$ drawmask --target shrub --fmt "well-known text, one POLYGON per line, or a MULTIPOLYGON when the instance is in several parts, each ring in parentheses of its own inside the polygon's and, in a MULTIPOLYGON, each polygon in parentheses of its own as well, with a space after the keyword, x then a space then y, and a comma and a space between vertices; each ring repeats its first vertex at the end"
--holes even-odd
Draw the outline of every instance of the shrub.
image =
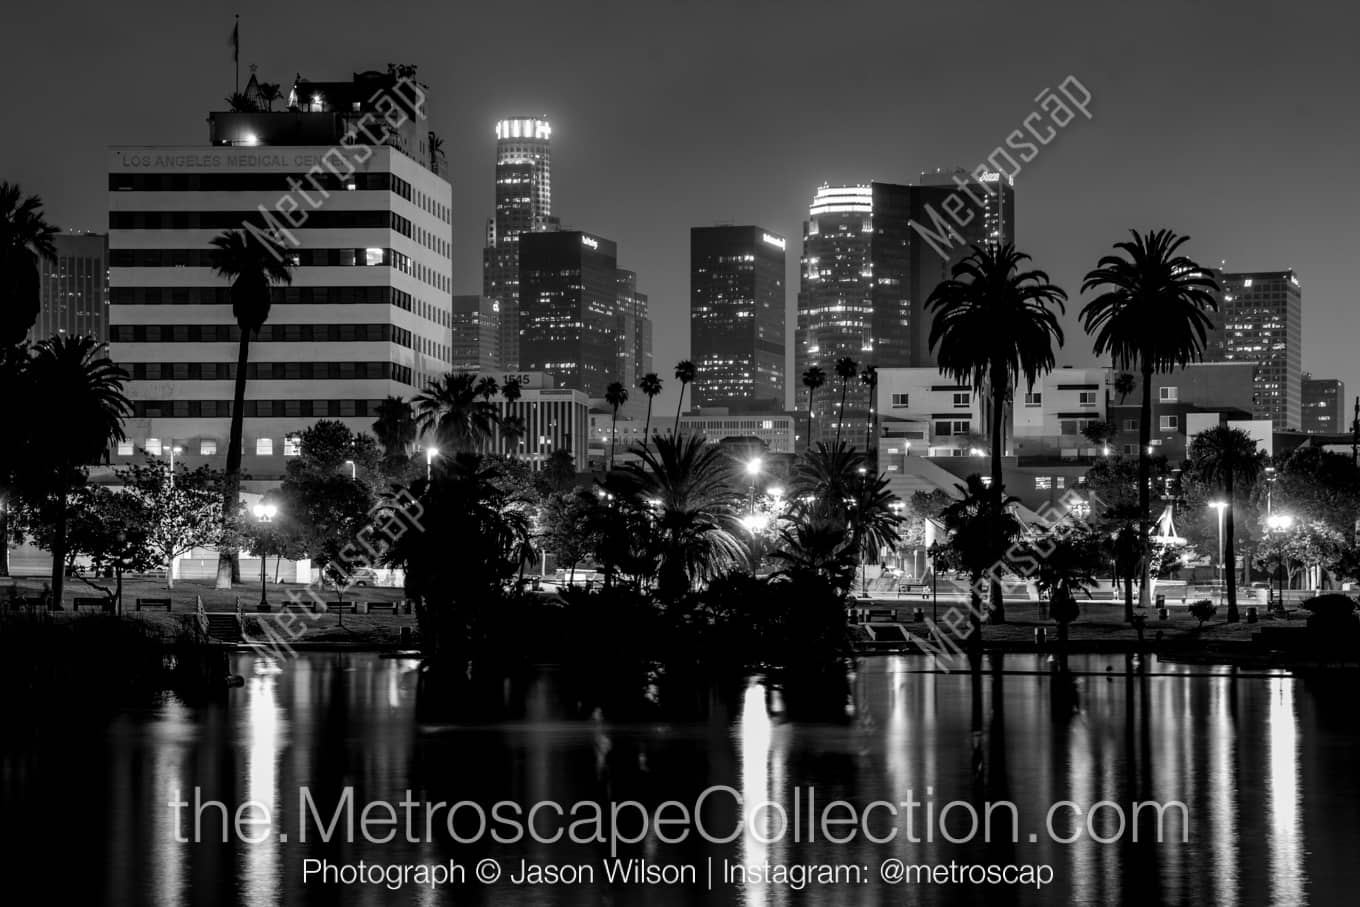
POLYGON ((1189 608, 1190 615, 1198 620, 1200 629, 1205 622, 1214 616, 1217 610, 1211 600, 1207 599, 1203 599, 1190 603, 1189 608))

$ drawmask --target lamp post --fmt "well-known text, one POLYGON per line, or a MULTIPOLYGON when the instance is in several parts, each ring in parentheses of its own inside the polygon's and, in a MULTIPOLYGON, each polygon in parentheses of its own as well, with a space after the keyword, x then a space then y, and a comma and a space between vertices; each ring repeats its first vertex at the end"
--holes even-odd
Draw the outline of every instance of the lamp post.
POLYGON ((763 468, 763 460, 759 457, 755 457, 745 463, 745 470, 750 479, 750 509, 754 514, 755 504, 756 481, 763 468))
POLYGON ((170 457, 169 480, 169 487, 174 488, 175 466, 175 456, 182 452, 182 447, 172 445, 167 448, 170 457))
MULTIPOLYGON (((271 503, 259 502, 252 509, 257 521, 262 524, 271 522, 277 513, 277 507, 271 503)), ((266 556, 264 550, 263 539, 261 539, 260 551, 261 569, 261 593, 260 606, 267 606, 266 587, 266 556)))
POLYGON ((1285 555, 1283 547, 1283 535, 1289 531, 1294 522, 1294 518, 1286 514, 1272 514, 1267 517, 1267 526, 1270 533, 1277 536, 1277 542, 1280 546, 1277 569, 1278 591, 1278 607, 1282 610, 1284 606, 1283 593, 1286 575, 1285 566, 1285 555))
POLYGON ((427 484, 432 480, 432 465, 434 457, 438 455, 438 449, 433 446, 427 446, 425 451, 426 455, 427 469, 427 484))
POLYGON ((1210 501, 1209 506, 1217 511, 1218 547, 1218 559, 1220 570, 1220 602, 1223 594, 1222 585, 1226 583, 1226 571, 1227 567, 1224 561, 1224 514, 1228 505, 1228 501, 1210 501))
POLYGON ((346 460, 344 463, 350 467, 351 477, 352 481, 357 481, 357 470, 355 460, 346 460))

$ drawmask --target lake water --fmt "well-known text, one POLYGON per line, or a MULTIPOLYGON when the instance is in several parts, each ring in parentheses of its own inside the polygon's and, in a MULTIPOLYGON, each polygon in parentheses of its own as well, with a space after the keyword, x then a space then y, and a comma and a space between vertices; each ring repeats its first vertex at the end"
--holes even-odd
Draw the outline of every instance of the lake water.
MULTIPOLYGON (((1360 888, 1360 736, 1353 679, 1302 678, 1151 662, 1134 671, 1123 656, 1074 658, 1075 694, 1056 696, 1046 663, 1038 656, 1009 656, 978 674, 934 672, 924 658, 881 658, 862 662, 843 724, 781 721, 779 697, 756 680, 713 703, 705 722, 616 726, 601 719, 566 720, 549 672, 524 693, 525 720, 483 727, 423 725, 416 720, 418 663, 373 655, 325 653, 278 663, 241 654, 233 666, 246 680, 221 703, 193 708, 175 699, 95 723, 8 735, 1 755, 6 901, 30 890, 61 903, 137 905, 290 904, 1101 904, 1351 904, 1360 888), (609 844, 548 840, 570 823, 545 806, 528 825, 527 809, 545 800, 571 807, 628 800, 649 814, 674 819, 701 801, 689 824, 654 825, 641 843, 620 845, 620 857, 693 874, 680 885, 608 883, 609 855, 609 844), (460 866, 466 881, 448 886, 326 883, 316 867, 354 868, 362 859, 367 867, 460 866), (264 842, 221 841, 220 811, 201 810, 203 840, 192 844, 195 787, 201 799, 270 810, 271 826, 245 825, 264 842), (477 811, 463 804, 452 823, 432 803, 518 804, 525 840, 505 844, 476 833, 477 811), (389 803, 397 825, 382 824, 387 807, 374 807, 369 833, 388 842, 319 838, 349 795, 357 818, 369 800, 389 803), (1047 885, 922 880, 923 866, 964 873, 995 866, 1015 880, 1052 872, 1047 885), (523 863, 564 867, 562 884, 512 884, 523 863), (986 802, 1015 804, 995 811, 993 841, 963 840, 986 802), (1119 823, 1145 801, 1184 803, 1186 842, 1174 808, 1119 823), (915 884, 885 884, 885 860, 915 871, 915 884), (481 861, 494 860, 501 879, 488 887, 473 878, 481 861), (743 827, 737 799, 748 806, 763 804, 743 827), (817 874, 834 870, 841 884, 819 884, 817 874), (1148 840, 1160 823, 1167 841, 1148 840), (860 825, 836 824, 854 812, 860 825)), ((635 838, 637 815, 624 814, 620 835, 635 838)))

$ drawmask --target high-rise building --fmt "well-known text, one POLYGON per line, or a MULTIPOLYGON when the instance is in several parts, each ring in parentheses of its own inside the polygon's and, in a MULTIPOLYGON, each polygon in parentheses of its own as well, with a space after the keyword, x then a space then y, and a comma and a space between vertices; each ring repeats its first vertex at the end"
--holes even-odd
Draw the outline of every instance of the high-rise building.
POLYGON ((186 458, 226 455, 240 333, 232 311, 229 284, 212 269, 212 239, 223 232, 243 229, 292 267, 292 284, 274 288, 268 321, 251 339, 244 413, 246 469, 258 479, 282 472, 281 456, 296 452, 295 434, 323 417, 342 420, 354 430, 369 430, 385 396, 411 397, 429 379, 449 370, 451 349, 451 186, 431 170, 424 89, 391 73, 368 72, 339 83, 296 82, 286 112, 220 112, 209 114, 209 143, 184 147, 147 146, 111 148, 109 173, 110 355, 132 375, 126 391, 135 408, 119 456, 135 456, 137 446, 157 454, 165 445, 181 446, 186 458))
POLYGON ((1255 418, 1270 420, 1276 430, 1299 429, 1302 421, 1302 320, 1300 283, 1294 271, 1226 273, 1222 276, 1223 357, 1226 361, 1251 361, 1256 367, 1254 380, 1255 418))
POLYGON ((933 289, 970 250, 970 245, 1013 242, 1014 192, 1002 174, 985 174, 978 181, 961 172, 922 174, 923 186, 878 183, 857 186, 821 187, 815 194, 805 226, 795 359, 795 390, 800 401, 807 400, 800 376, 814 363, 826 371, 828 384, 813 397, 813 441, 830 439, 843 421, 843 437, 862 436, 862 427, 872 414, 869 387, 853 380, 844 389, 834 373, 837 360, 852 357, 861 367, 928 367, 936 365, 928 346, 929 317, 924 304, 933 289), (843 417, 839 417, 843 389, 846 400, 843 417))
POLYGON ((473 294, 469 295, 453 295, 452 300, 451 343, 451 366, 452 371, 489 372, 497 369, 501 360, 500 351, 500 324, 499 303, 484 296, 473 294))
POLYGON ((635 272, 619 268, 616 278, 617 290, 616 330, 617 334, 618 380, 632 392, 641 376, 652 370, 652 328, 648 306, 648 295, 637 290, 637 276, 635 272))
POLYGON ((40 312, 27 338, 34 343, 58 335, 73 336, 91 336, 102 343, 108 338, 108 237, 104 234, 85 232, 63 232, 54 236, 55 259, 40 261, 40 312))
POLYGON ((580 231, 525 233, 519 239, 519 263, 520 361, 522 370, 548 372, 556 378, 559 386, 581 390, 592 398, 602 397, 608 384, 621 379, 618 303, 619 283, 615 242, 580 231))
POLYGON ((1322 434, 1338 434, 1347 431, 1349 427, 1346 408, 1345 384, 1339 379, 1314 379, 1305 372, 1301 382, 1301 428, 1304 432, 1322 434))
POLYGON ((552 217, 551 180, 551 127, 546 117, 521 117, 502 119, 496 124, 495 215, 488 222, 483 261, 483 294, 499 304, 501 323, 500 353, 503 368, 520 369, 519 268, 519 239, 522 234, 556 229, 557 221, 552 217))
POLYGON ((785 404, 785 238, 759 226, 692 227, 690 256, 691 274, 690 294, 691 356, 697 370, 690 397, 695 410, 718 407, 734 411, 783 411, 785 404))

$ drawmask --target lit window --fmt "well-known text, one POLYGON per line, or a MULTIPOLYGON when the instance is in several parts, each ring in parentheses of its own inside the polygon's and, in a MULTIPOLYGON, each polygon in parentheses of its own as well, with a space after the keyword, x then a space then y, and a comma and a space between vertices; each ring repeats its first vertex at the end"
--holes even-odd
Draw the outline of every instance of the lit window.
POLYGON ((953 396, 953 407, 965 407, 969 406, 970 396, 968 393, 955 393, 953 396))
POLYGON ((120 441, 117 446, 117 454, 120 456, 131 456, 134 452, 134 446, 132 441, 120 441))
POLYGON ((217 445, 216 440, 208 439, 200 440, 200 455, 205 456, 215 456, 217 453, 217 445))
POLYGON ((903 393, 895 393, 891 395, 891 406, 894 408, 905 408, 909 407, 909 394, 903 393))
POLYGON ((1123 422, 1123 431, 1137 431, 1139 426, 1137 419, 1125 419, 1123 422))
POLYGON ((256 455, 261 456, 273 456, 273 443, 271 438, 259 438, 256 443, 256 455))
POLYGON ((286 457, 300 456, 300 435, 289 435, 284 438, 283 455, 286 457))
POLYGON ((367 248, 365 251, 366 266, 378 266, 383 264, 384 252, 383 248, 367 248))
POLYGON ((1055 488, 1060 489, 1065 489, 1065 477, 1061 476, 1054 477, 1055 488))
POLYGON ((1035 490, 1048 490, 1052 488, 1052 477, 1046 476, 1036 476, 1034 479, 1035 490))
POLYGON ((1095 391, 1083 391, 1079 393, 1079 405, 1084 406, 1095 406, 1097 402, 1095 391))
POLYGON ((162 452, 162 446, 159 438, 147 438, 145 445, 145 449, 148 455, 159 456, 162 452))
POLYGON ((1024 406, 1042 406, 1042 392, 1031 392, 1024 395, 1024 406))
POLYGON ((1159 429, 1165 431, 1174 430, 1178 430, 1178 416, 1174 415, 1162 415, 1159 419, 1159 429))
POLYGON ((1159 400, 1165 402, 1174 402, 1178 401, 1178 387, 1174 386, 1164 386, 1159 389, 1159 400))

